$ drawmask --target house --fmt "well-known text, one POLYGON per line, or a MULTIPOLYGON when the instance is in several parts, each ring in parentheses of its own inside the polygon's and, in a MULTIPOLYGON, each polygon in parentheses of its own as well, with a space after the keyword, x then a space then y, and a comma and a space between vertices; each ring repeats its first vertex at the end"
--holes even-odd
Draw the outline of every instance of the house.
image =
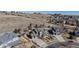
POLYGON ((75 35, 78 36, 79 36, 79 27, 77 27, 75 31, 75 35))
POLYGON ((69 25, 76 26, 77 24, 75 19, 70 19, 66 20, 66 23, 65 24, 69 25))
POLYGON ((20 40, 18 36, 17 38, 17 35, 15 33, 11 32, 9 33, 4 33, 4 34, 0 36, 0 48, 5 48, 14 46, 20 43, 20 40))
POLYGON ((47 33, 54 35, 58 35, 62 33, 63 32, 63 28, 61 27, 53 27, 47 31, 49 32, 47 33))

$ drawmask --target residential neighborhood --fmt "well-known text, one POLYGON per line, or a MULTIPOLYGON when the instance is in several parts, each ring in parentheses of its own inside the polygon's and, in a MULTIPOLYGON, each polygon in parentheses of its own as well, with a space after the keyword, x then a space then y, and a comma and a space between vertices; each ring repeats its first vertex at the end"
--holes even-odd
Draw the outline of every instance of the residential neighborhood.
POLYGON ((5 11, 1 11, 0 14, 0 23, 1 21, 0 26, 0 48, 79 48, 79 15, 72 15, 56 14, 50 14, 34 13, 31 14, 27 13, 17 12, 13 11, 9 12, 5 11))

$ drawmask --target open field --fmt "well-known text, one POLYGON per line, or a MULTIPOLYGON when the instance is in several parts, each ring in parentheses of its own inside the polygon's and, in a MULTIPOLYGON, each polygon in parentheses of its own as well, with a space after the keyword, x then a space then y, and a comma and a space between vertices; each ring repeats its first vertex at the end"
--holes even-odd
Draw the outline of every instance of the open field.
POLYGON ((43 24, 44 23, 45 25, 46 21, 45 17, 47 17, 47 15, 41 15, 43 16, 39 15, 29 15, 29 14, 25 17, 20 16, 10 15, 0 14, 0 33, 3 33, 12 31, 16 28, 27 28, 27 27, 30 23, 35 24, 43 24), (44 16, 44 18, 41 17, 44 16))

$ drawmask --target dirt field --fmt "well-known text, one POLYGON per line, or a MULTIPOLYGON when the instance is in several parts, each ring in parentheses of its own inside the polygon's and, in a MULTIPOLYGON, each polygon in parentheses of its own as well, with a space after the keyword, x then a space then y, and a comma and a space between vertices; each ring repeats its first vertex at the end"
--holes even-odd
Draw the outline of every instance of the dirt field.
POLYGON ((25 17, 20 16, 8 15, 0 14, 0 34, 3 33, 12 31, 16 28, 26 28, 30 23, 37 24, 41 24, 46 23, 46 17, 49 15, 43 15, 39 14, 41 15, 37 14, 31 14, 33 15, 27 14, 27 16, 25 17))

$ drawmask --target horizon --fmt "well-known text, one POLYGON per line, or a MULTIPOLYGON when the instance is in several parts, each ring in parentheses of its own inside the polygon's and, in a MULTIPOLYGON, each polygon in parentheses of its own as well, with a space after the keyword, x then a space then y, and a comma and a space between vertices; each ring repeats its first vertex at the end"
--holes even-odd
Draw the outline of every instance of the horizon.
POLYGON ((23 11, 21 12, 30 13, 36 13, 49 14, 58 14, 71 15, 79 15, 79 11, 23 11))

